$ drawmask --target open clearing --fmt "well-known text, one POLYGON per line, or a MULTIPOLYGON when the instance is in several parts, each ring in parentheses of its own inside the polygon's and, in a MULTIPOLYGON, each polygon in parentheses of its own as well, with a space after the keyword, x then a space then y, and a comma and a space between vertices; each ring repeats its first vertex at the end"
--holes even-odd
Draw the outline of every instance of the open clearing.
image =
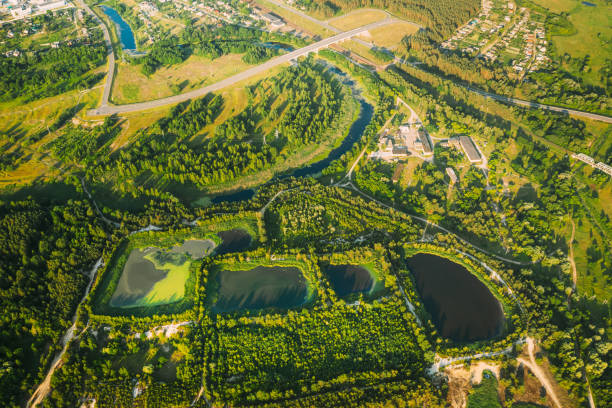
POLYGON ((577 30, 576 34, 568 36, 553 36, 552 41, 560 56, 566 52, 575 58, 584 58, 586 54, 590 56, 590 72, 583 72, 579 74, 591 85, 601 86, 600 71, 603 67, 607 58, 612 52, 612 44, 610 40, 612 36, 612 16, 608 5, 601 1, 597 0, 590 1, 597 5, 593 7, 583 5, 580 1, 560 0, 551 1, 536 0, 536 3, 557 13, 564 12, 569 14, 568 19, 577 30))
POLYGON ((356 10, 345 15, 333 18, 327 21, 329 24, 341 30, 345 31, 353 29, 375 22, 383 20, 387 17, 387 13, 380 10, 368 9, 364 9, 362 10, 356 10))
POLYGON ((419 27, 413 23, 405 22, 399 22, 384 27, 380 27, 370 31, 367 33, 360 36, 362 40, 373 43, 377 46, 386 48, 393 49, 399 45, 404 37, 411 35, 418 31, 419 27))
POLYGON ((117 63, 117 73, 114 80, 111 95, 111 102, 118 104, 126 104, 154 100, 197 89, 236 74, 247 69, 250 65, 242 61, 242 54, 230 54, 212 60, 197 56, 190 56, 185 62, 169 67, 164 67, 158 70, 152 75, 148 77, 142 73, 140 65, 133 65, 121 63, 117 63))

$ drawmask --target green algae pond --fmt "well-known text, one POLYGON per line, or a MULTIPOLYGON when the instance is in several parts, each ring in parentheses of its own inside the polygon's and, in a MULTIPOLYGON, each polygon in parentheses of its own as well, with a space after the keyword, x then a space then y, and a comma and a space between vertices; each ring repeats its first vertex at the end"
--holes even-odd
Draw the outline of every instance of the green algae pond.
POLYGON ((185 294, 185 285, 189 276, 189 269, 192 262, 210 254, 216 246, 215 242, 209 239, 200 240, 196 239, 185 240, 181 245, 176 245, 170 248, 159 248, 155 247, 141 248, 134 248, 129 255, 116 288, 108 304, 113 307, 124 308, 146 306, 153 306, 171 303, 182 299, 185 294))

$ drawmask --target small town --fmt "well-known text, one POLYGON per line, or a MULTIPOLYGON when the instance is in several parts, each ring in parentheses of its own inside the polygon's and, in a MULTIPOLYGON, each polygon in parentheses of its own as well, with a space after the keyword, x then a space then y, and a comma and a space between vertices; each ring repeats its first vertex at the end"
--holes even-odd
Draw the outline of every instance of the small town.
POLYGON ((13 21, 23 19, 32 16, 43 14, 50 11, 67 8, 73 8, 74 6, 70 1, 66 0, 0 0, 0 22, 9 21, 13 21))
POLYGON ((511 65, 520 80, 529 72, 533 72, 546 66, 551 61, 546 54, 547 46, 544 23, 540 15, 524 7, 517 10, 517 6, 513 1, 484 0, 482 12, 475 18, 462 27, 449 39, 441 43, 441 48, 450 51, 456 50, 492 62, 498 61, 504 65, 511 65))

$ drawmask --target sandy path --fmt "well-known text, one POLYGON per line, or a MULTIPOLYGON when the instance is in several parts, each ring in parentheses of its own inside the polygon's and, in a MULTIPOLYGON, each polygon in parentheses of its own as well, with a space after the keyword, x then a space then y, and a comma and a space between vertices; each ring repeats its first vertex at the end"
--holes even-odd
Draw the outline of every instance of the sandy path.
POLYGON ((61 339, 62 350, 56 355, 46 376, 42 383, 37 388, 34 392, 26 405, 28 408, 38 406, 48 395, 51 389, 51 379, 56 369, 61 366, 63 356, 67 350, 70 343, 73 338, 76 327, 76 322, 79 308, 86 298, 90 290, 97 271, 103 264, 103 260, 101 257, 95 264, 89 275, 89 281, 84 294, 76 309, 72 320, 73 324, 66 332, 61 339))
POLYGON ((554 405, 558 408, 563 408, 547 375, 535 361, 534 352, 534 340, 531 338, 527 338, 528 352, 529 356, 529 360, 525 360, 525 359, 521 357, 517 358, 518 362, 523 364, 530 369, 531 372, 537 377, 541 384, 545 387, 548 397, 553 401, 554 405))

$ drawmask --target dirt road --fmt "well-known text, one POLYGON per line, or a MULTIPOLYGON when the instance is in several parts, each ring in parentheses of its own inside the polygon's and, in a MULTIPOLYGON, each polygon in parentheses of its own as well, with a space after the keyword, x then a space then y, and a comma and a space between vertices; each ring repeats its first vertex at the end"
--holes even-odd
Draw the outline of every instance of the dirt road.
POLYGON ((557 408, 563 408, 555 392, 555 391, 546 374, 538 364, 535 360, 534 353, 534 349, 535 345, 533 339, 528 337, 527 340, 529 359, 530 360, 526 360, 521 357, 517 358, 517 361, 523 364, 537 377, 541 384, 545 387, 547 394, 557 408))
POLYGON ((73 325, 69 328, 61 339, 62 350, 56 355, 46 376, 42 383, 37 388, 28 401, 26 406, 29 408, 38 406, 47 396, 51 390, 51 379, 56 369, 61 366, 62 358, 68 348, 71 341, 74 337, 74 333, 76 329, 76 322, 80 305, 83 303, 90 291, 96 273, 103 264, 103 260, 101 257, 91 270, 88 277, 89 281, 84 294, 75 311, 72 321, 73 325))

